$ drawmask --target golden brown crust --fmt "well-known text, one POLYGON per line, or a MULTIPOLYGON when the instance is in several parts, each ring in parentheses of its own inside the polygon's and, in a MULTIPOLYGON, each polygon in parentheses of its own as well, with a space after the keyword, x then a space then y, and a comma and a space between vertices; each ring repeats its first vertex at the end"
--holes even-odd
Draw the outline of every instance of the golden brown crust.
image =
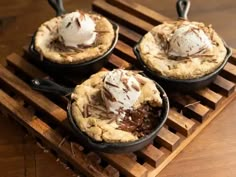
POLYGON ((69 64, 75 64, 80 63, 91 60, 98 57, 103 55, 107 51, 108 51, 112 44, 115 37, 115 32, 112 25, 106 18, 101 16, 97 14, 89 14, 90 17, 95 21, 96 25, 96 30, 98 32, 94 46, 89 47, 81 49, 76 51, 72 50, 66 51, 62 51, 55 49, 56 48, 50 44, 58 38, 58 25, 61 21, 63 17, 56 17, 44 23, 39 27, 35 37, 35 49, 42 55, 47 59, 51 61, 56 63, 69 64))
MULTIPOLYGON (((76 87, 72 95, 72 100, 74 100, 72 104, 72 115, 80 129, 88 135, 97 141, 103 141, 111 143, 118 142, 125 142, 134 141, 138 139, 138 137, 130 132, 125 131, 118 129, 119 125, 118 125, 117 121, 112 121, 111 115, 107 114, 104 102, 102 100, 101 95, 102 81, 107 72, 108 71, 102 71, 104 72, 99 72, 93 75, 87 80, 80 85, 76 86, 76 87)), ((140 106, 141 103, 148 102, 155 107, 161 107, 162 103, 162 100, 160 96, 160 92, 157 89, 154 82, 138 74, 137 75, 137 79, 142 80, 141 95, 138 100, 135 106, 136 107, 140 106)))
POLYGON ((170 22, 159 25, 155 27, 149 32, 145 35, 139 45, 139 49, 141 57, 145 64, 152 70, 158 74, 160 74, 163 76, 176 79, 189 79, 198 78, 208 74, 215 70, 221 65, 225 58, 226 54, 226 49, 222 40, 212 28, 206 26, 202 23, 197 22, 181 21, 170 22), (165 51, 165 48, 160 37, 160 34, 165 36, 168 39, 170 39, 172 34, 178 26, 183 23, 187 23, 186 24, 190 23, 199 26, 213 42, 213 46, 212 50, 209 50, 205 53, 201 55, 188 57, 177 60, 169 59, 165 51))

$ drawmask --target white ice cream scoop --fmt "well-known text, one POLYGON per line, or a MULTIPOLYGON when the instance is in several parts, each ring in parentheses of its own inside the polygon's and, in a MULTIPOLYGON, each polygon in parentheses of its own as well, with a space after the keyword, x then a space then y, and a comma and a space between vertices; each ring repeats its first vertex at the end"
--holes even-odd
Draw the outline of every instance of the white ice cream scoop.
POLYGON ((103 87, 101 91, 101 95, 109 112, 111 112, 117 114, 122 110, 126 110, 131 109, 134 104, 138 99, 140 95, 141 91, 139 82, 137 81, 135 77, 128 72, 128 71, 120 69, 115 69, 115 70, 108 72, 104 78, 103 87))
POLYGON ((78 47, 78 45, 89 45, 93 44, 96 38, 95 26, 96 26, 95 22, 89 17, 89 15, 81 13, 78 11, 77 11, 65 15, 62 19, 61 23, 59 26, 59 34, 62 38, 63 42, 64 42, 65 46, 78 47))
POLYGON ((210 40, 203 30, 198 27, 198 26, 191 24, 183 24, 177 29, 176 29, 173 35, 170 40, 170 44, 168 54, 169 56, 180 57, 185 57, 190 56, 196 54, 201 54, 205 52, 207 50, 212 48, 212 44, 210 40))

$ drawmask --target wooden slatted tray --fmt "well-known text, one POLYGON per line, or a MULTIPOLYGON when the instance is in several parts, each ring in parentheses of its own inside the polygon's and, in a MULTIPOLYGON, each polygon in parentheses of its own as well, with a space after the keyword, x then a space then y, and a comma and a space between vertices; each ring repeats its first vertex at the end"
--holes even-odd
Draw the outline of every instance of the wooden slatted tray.
MULTIPOLYGON (((71 131, 66 114, 66 106, 67 102, 65 97, 58 97, 48 94, 43 94, 32 90, 28 84, 30 79, 35 78, 43 78, 50 77, 56 81, 68 86, 73 86, 81 82, 85 78, 73 78, 69 77, 59 78, 46 73, 30 62, 30 58, 25 55, 23 57, 13 53, 7 57, 7 67, 0 65, 0 111, 15 119, 21 124, 34 136, 59 157, 61 158, 73 168, 86 176, 101 177, 99 176, 110 177, 128 176, 139 177, 154 177, 182 150, 220 113, 236 96, 235 90, 236 76, 236 54, 234 53, 224 69, 212 84, 207 88, 184 95, 177 93, 168 95, 171 101, 171 107, 167 122, 156 137, 154 142, 145 148, 137 152, 126 154, 117 154, 95 153, 83 148, 79 143, 71 140, 71 131)), ((93 4, 93 9, 98 12, 108 17, 120 25, 120 39, 113 53, 110 57, 108 63, 104 66, 103 70, 118 68, 133 69, 136 65, 136 60, 132 51, 132 47, 146 31, 150 30, 153 26, 169 19, 139 4, 128 2, 124 0, 95 0, 93 4)))

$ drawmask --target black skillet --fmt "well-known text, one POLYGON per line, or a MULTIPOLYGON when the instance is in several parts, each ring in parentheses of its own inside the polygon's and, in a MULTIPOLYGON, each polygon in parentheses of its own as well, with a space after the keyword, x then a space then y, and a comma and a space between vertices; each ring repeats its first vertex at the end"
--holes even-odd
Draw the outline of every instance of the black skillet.
MULTIPOLYGON (((36 49, 35 51, 35 33, 32 39, 29 48, 29 53, 32 58, 33 58, 35 63, 40 65, 41 66, 46 70, 50 72, 58 73, 62 73, 72 74, 76 73, 83 74, 89 74, 94 73, 102 68, 107 61, 108 57, 112 52, 118 40, 118 36, 119 26, 116 24, 111 22, 115 33, 115 37, 110 48, 101 56, 93 59, 89 61, 86 61, 82 63, 74 64, 61 64, 53 62, 45 58, 44 57, 42 61, 42 57, 40 54, 36 49)), ((66 13, 63 6, 63 0, 48 0, 49 3, 53 8, 56 12, 56 16, 60 16, 66 13)))
MULTIPOLYGON (((134 53, 136 56, 141 66, 146 74, 150 77, 157 81, 167 90, 177 90, 183 92, 187 92, 203 88, 210 84, 216 77, 222 69, 223 69, 232 53, 231 49, 225 44, 225 48, 227 49, 227 53, 223 62, 215 71, 209 74, 199 78, 193 79, 185 79, 187 80, 175 79, 169 78, 158 74, 153 71, 146 65, 142 59, 138 49, 139 43, 140 43, 142 39, 136 44, 136 45, 133 49, 134 53)), ((178 15, 180 20, 182 19, 186 20, 187 19, 187 15, 190 7, 190 1, 188 0, 178 0, 176 4, 176 7, 178 15)))
MULTIPOLYGON (((164 124, 167 118, 169 110, 169 101, 167 96, 165 92, 162 87, 158 84, 156 82, 156 86, 159 91, 163 100, 163 108, 161 111, 161 115, 159 120, 159 123, 153 132, 133 142, 123 143, 114 143, 98 142, 94 140, 81 131, 79 127, 77 125, 73 117, 72 112, 72 107, 71 105, 73 101, 69 96, 69 102, 67 108, 67 113, 69 121, 73 131, 74 136, 81 145, 91 150, 96 151, 110 153, 122 153, 133 152, 139 150, 143 148, 147 145, 151 143, 152 143, 158 132, 164 124)), ((59 85, 52 81, 43 79, 33 79, 31 85, 33 89, 46 92, 62 95, 70 95, 73 91, 74 90, 70 88, 66 88, 60 85, 59 85)))

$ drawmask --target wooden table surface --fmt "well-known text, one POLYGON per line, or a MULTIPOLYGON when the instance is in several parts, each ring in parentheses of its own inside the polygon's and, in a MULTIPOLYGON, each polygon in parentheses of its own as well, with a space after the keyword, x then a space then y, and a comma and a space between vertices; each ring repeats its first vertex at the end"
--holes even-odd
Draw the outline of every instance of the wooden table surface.
MULTIPOLYGON (((236 99, 188 146, 160 173, 159 177, 236 177, 236 131, 235 127, 236 123, 236 99)), ((0 115, 0 177, 65 177, 76 176, 71 170, 64 167, 53 155, 42 150, 30 136, 15 122, 0 115)), ((48 5, 46 0, 23 0, 25 1, 14 0, 2 1, 0 3, 0 61, 4 63, 3 58, 12 52, 22 53, 22 46, 28 43, 32 34, 39 25, 46 20, 54 16, 54 12, 48 5)), ((191 20, 203 21, 207 24, 211 24, 230 46, 236 48, 236 12, 236 0, 230 0, 219 1, 211 0, 192 0, 192 4, 189 16, 191 20)), ((171 18, 176 18, 175 5, 175 1, 171 0, 145 0, 135 0, 171 18)), ((65 8, 69 11, 79 8, 89 10, 92 0, 85 1, 65 0, 65 8)))

